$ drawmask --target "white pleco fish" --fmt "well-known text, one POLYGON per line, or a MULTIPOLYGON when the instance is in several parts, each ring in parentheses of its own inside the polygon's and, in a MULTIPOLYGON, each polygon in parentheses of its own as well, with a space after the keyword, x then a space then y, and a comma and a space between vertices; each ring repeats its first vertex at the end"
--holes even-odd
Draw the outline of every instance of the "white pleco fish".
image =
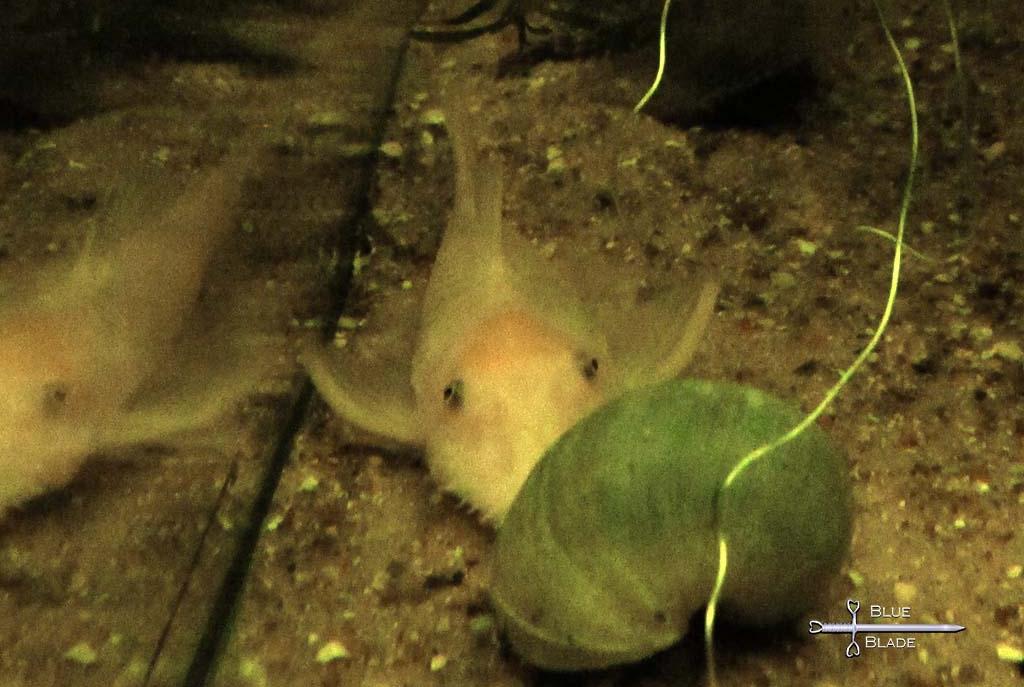
POLYGON ((438 483, 479 511, 485 521, 500 521, 528 475, 547 448, 584 415, 629 388, 676 376, 690 360, 712 313, 717 289, 710 282, 701 286, 688 318, 674 318, 674 328, 647 336, 635 312, 597 317, 598 309, 584 305, 573 282, 546 260, 518 232, 502 230, 502 167, 499 161, 479 154, 469 146, 476 137, 457 111, 447 112, 455 165, 455 204, 433 266, 425 294, 418 338, 410 370, 384 364, 371 372, 330 362, 324 350, 307 351, 301 358, 319 392, 337 414, 367 431, 425 449, 427 463, 438 483))
MULTIPOLYGON (((108 250, 97 249, 92 240, 70 269, 36 275, 34 288, 22 289, 0 304, 0 517, 9 508, 70 481, 91 452, 156 439, 198 426, 223 410, 229 399, 252 385, 250 380, 218 378, 193 399, 163 398, 153 390, 154 378, 177 379, 173 349, 197 298, 210 254, 231 227, 241 193, 243 175, 253 156, 242 154, 191 182, 162 215, 141 229, 121 227, 108 250), (140 393, 146 398, 142 405, 132 404, 140 393)), ((189 386, 175 381, 178 391, 189 386)))

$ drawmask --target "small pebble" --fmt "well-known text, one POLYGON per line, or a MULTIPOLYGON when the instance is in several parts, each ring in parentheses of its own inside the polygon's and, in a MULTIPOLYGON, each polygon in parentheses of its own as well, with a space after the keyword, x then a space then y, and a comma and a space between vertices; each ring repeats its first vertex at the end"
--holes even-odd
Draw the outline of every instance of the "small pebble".
POLYGON ((240 677, 247 681, 247 684, 262 687, 268 684, 267 678, 265 670, 258 660, 253 658, 245 658, 240 661, 239 672, 240 677))
POLYGON ((804 255, 809 257, 814 255, 817 251, 817 247, 815 243, 802 239, 796 239, 795 242, 799 251, 804 255))
POLYGON ((396 141, 387 141, 389 142, 382 143, 378 150, 385 156, 394 159, 401 158, 404 151, 402 144, 396 141))
POLYGON ((1024 663, 1024 649, 1010 645, 1010 643, 1002 642, 996 645, 996 650, 998 658, 1003 661, 1019 663, 1024 663))
POLYGON ((560 173, 566 169, 566 163, 563 156, 563 152, 556 146, 551 145, 546 149, 546 158, 548 163, 547 168, 547 172, 552 173, 560 173))
POLYGON ((770 274, 770 281, 773 287, 781 289, 787 289, 796 285, 796 278, 791 273, 783 271, 777 271, 770 274))
POLYGON ((310 116, 307 121, 307 125, 312 128, 321 130, 341 128, 351 123, 352 119, 347 113, 339 111, 325 111, 316 113, 310 116))
POLYGON ((472 634, 477 636, 488 635, 494 626, 494 620, 492 616, 487 614, 474 617, 469 624, 469 628, 472 634))
POLYGON ((64 653, 64 658, 70 661, 83 665, 90 665, 96 662, 97 658, 97 652, 86 642, 79 642, 64 653))
POLYGON ((897 582, 894 586, 894 594, 897 602, 901 605, 910 605, 916 597, 917 593, 917 589, 915 585, 909 583, 897 582))
POLYGON ((994 344, 989 350, 982 353, 982 358, 987 359, 995 356, 1013 362, 1020 362, 1024 361, 1024 351, 1018 343, 1013 341, 1001 341, 994 344))
POLYGON ((998 141, 982 150, 982 155, 986 162, 992 163, 1001 158, 1006 153, 1006 143, 1002 141, 998 141))
POLYGON ((337 660, 350 658, 350 654, 344 644, 337 640, 331 640, 323 645, 318 651, 316 655, 316 662, 324 664, 337 660))
POLYGON ((390 576, 386 570, 376 572, 371 583, 371 589, 379 593, 384 592, 388 587, 391 580, 391 574, 390 576))
POLYGON ((970 337, 976 342, 982 342, 992 337, 993 331, 990 327, 983 325, 977 325, 970 328, 970 337))
POLYGON ((444 125, 446 120, 444 112, 438 108, 432 108, 424 111, 420 118, 421 123, 428 125, 437 126, 444 125))
POLYGON ((353 331, 357 329, 362 325, 362 319, 348 316, 341 316, 338 321, 338 327, 343 330, 349 331, 353 331))

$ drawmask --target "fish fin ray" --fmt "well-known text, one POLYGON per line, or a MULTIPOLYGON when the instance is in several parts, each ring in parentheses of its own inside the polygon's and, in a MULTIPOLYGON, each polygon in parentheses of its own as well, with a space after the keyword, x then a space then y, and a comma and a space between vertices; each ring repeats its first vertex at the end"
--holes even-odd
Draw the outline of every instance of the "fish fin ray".
POLYGON ((316 389, 336 414, 363 430, 407 444, 418 445, 422 443, 422 435, 417 419, 415 401, 407 381, 403 379, 401 384, 382 379, 372 386, 355 384, 328 361, 326 352, 319 348, 305 350, 300 356, 300 362, 309 375, 316 389))
POLYGON ((622 391, 662 381, 678 376, 690 362, 700 343, 713 313, 718 290, 718 285, 711 281, 704 281, 688 308, 690 314, 680 320, 680 308, 686 306, 676 290, 647 303, 625 307, 620 303, 604 303, 600 324, 609 337, 610 354, 615 366, 613 386, 622 391), (678 334, 673 338, 662 336, 665 331, 678 334))

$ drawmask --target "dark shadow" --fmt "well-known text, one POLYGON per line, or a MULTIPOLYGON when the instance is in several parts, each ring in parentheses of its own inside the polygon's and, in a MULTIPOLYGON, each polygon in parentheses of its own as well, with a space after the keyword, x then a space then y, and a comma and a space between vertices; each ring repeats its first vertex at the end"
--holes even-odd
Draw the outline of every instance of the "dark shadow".
POLYGON ((806 109, 813 104, 823 89, 820 81, 809 64, 801 63, 789 69, 732 89, 724 89, 689 111, 674 116, 670 114, 662 119, 668 123, 684 127, 698 123, 705 128, 713 130, 733 128, 756 129, 772 134, 801 127, 804 123, 806 109))
POLYGON ((63 126, 67 124, 75 118, 67 112, 44 112, 38 111, 27 104, 0 95, 0 131, 18 131, 28 129, 38 129, 43 130, 63 126))
MULTIPOLYGON (((719 3, 687 3, 674 5, 668 21, 666 66, 661 86, 644 108, 644 113, 678 127, 700 126, 711 129, 750 128, 773 134, 802 127, 828 81, 844 38, 842 12, 836 8, 818 13, 818 5, 797 2, 778 5, 768 2, 743 3, 739 0, 724 0, 719 3)), ((550 33, 521 45, 519 51, 502 59, 498 68, 498 78, 524 76, 540 62, 576 60, 596 56, 605 56, 605 64, 597 66, 602 78, 627 81, 637 86, 637 98, 650 83, 658 60, 659 17, 654 7, 639 3, 617 10, 567 1, 570 10, 542 12, 550 33)), ((608 94, 617 106, 633 106, 635 102, 620 102, 622 94, 608 94)))
MULTIPOLYGON (((703 628, 704 612, 703 607, 692 617, 683 639, 676 644, 642 661, 629 665, 604 670, 569 672, 534 670, 532 685, 536 687, 694 687, 705 684, 706 667, 703 628)), ((800 634, 792 622, 761 628, 744 627, 719 620, 715 630, 715 660, 719 672, 727 671, 729 666, 759 656, 770 656, 786 652, 790 646, 807 637, 800 634)), ((503 647, 510 657, 512 651, 503 643, 503 647)))
POLYGON ((271 46, 269 39, 245 34, 237 28, 244 13, 226 12, 220 15, 209 7, 189 9, 150 6, 142 0, 129 5, 110 17, 101 29, 88 34, 89 46, 94 53, 129 60, 149 59, 155 58, 167 61, 198 62, 225 62, 241 65, 258 74, 271 76, 291 72, 299 66, 295 58, 271 46))
MULTIPOLYGON (((254 27, 267 26, 267 22, 249 21, 257 10, 250 4, 225 0, 212 2, 137 0, 109 4, 100 0, 84 0, 62 6, 58 14, 46 2, 30 2, 16 6, 7 1, 0 5, 0 130, 46 129, 65 125, 76 118, 103 110, 96 92, 102 75, 127 69, 140 62, 222 62, 236 64, 253 73, 270 76, 287 73, 301 67, 297 60, 275 46, 272 35, 260 35, 254 27)), ((282 2, 278 4, 308 12, 315 2, 282 2)))

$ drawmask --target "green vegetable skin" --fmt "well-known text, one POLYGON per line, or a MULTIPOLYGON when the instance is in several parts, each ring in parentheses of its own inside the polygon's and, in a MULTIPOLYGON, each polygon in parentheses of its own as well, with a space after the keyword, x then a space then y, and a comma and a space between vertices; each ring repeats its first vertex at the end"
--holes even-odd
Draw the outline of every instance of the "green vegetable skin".
MULTIPOLYGON (((713 509, 714 494, 730 470, 750 451, 786 433, 802 418, 799 412, 758 390, 731 384, 693 380, 674 380, 633 391, 587 416, 551 447, 530 475, 498 532, 491 598, 512 647, 530 664, 557 670, 591 669, 640 660, 679 641, 692 615, 708 601, 717 571, 718 552, 713 509)), ((721 498, 721 525, 729 546, 729 566, 720 606, 723 618, 758 626, 793 618, 810 609, 828 578, 837 572, 850 540, 850 499, 846 459, 814 425, 802 434, 750 466, 721 498)))

